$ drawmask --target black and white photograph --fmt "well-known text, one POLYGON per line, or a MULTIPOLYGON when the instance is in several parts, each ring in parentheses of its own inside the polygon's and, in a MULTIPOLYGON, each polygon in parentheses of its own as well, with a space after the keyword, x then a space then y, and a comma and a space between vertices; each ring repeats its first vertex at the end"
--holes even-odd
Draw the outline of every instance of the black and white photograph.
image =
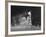
POLYGON ((29 6, 31 7, 25 6, 12 6, 11 4, 11 31, 20 31, 33 30, 40 30, 41 28, 41 7, 35 7, 29 6))
POLYGON ((35 33, 39 33, 43 32, 43 5, 41 4, 35 4, 23 3, 10 3, 12 2, 8 3, 8 33, 11 34, 25 34, 32 33, 30 34, 35 33))

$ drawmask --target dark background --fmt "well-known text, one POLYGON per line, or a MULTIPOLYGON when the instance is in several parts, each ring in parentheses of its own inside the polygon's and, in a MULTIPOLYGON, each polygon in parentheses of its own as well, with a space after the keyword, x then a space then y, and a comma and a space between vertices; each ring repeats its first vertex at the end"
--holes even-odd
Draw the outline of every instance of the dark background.
MULTIPOLYGON (((41 7, 37 7, 29 6, 11 6, 11 18, 14 16, 19 16, 20 14, 24 14, 26 10, 27 13, 30 9, 31 11, 31 12, 32 18, 31 16, 32 21, 32 25, 33 25, 37 26, 38 24, 41 25, 41 7)), ((11 19, 11 21, 12 21, 12 20, 11 19)))

